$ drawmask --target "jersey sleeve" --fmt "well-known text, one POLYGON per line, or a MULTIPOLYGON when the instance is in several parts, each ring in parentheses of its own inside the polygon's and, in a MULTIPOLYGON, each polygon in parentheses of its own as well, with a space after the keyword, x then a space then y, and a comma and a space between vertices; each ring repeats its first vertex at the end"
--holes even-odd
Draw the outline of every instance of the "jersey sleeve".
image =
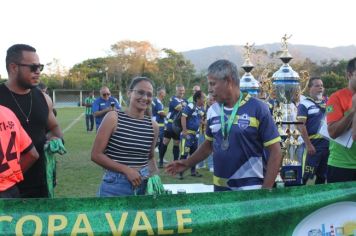
POLYGON ((208 109, 207 114, 207 122, 205 134, 205 138, 210 141, 214 140, 213 139, 213 134, 211 129, 212 121, 212 113, 213 111, 212 106, 208 109))
POLYGON ((337 94, 332 94, 329 99, 327 103, 326 110, 327 123, 330 124, 328 123, 334 122, 340 120, 343 116, 344 115, 342 110, 341 103, 337 94))
POLYGON ((119 105, 118 99, 114 97, 110 97, 110 102, 114 102, 115 106, 115 108, 120 110, 121 108, 120 103, 119 105))
POLYGON ((190 103, 188 105, 183 108, 182 113, 183 116, 187 117, 191 116, 194 111, 193 108, 194 108, 194 104, 190 103))
POLYGON ((261 105, 260 106, 261 111, 258 118, 259 122, 259 134, 262 140, 264 146, 267 147, 281 140, 277 127, 271 115, 267 106, 261 105))
POLYGON ((173 110, 178 110, 179 107, 182 107, 181 102, 180 102, 175 98, 174 97, 171 101, 171 104, 170 105, 173 110))
POLYGON ((307 109, 303 104, 300 104, 298 105, 297 118, 300 118, 307 119, 308 114, 308 110, 307 109))

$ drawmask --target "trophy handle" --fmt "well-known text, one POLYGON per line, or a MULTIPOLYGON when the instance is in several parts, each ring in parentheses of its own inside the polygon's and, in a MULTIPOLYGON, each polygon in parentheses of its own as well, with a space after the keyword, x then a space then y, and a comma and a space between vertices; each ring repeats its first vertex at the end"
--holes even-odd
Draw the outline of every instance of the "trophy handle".
POLYGON ((300 71, 300 80, 301 94, 304 94, 305 90, 306 91, 310 78, 309 72, 305 70, 301 70, 303 71, 300 71))

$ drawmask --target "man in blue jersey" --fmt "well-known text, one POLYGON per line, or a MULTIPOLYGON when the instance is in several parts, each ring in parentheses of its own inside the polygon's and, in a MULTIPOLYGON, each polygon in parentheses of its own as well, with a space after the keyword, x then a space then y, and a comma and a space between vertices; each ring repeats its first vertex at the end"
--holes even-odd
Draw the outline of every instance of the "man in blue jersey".
MULTIPOLYGON (((164 110, 164 106, 162 102, 164 98, 166 95, 166 90, 163 88, 159 88, 157 91, 157 97, 153 99, 152 104, 152 116, 153 120, 157 122, 159 127, 159 138, 157 144, 158 148, 162 144, 164 135, 165 119, 167 114, 164 110)), ((159 161, 159 168, 163 168, 163 156, 159 161)))
POLYGON ((327 164, 329 153, 329 141, 321 136, 318 131, 325 114, 325 107, 326 103, 323 99, 323 95, 324 89, 322 80, 318 77, 311 77, 308 83, 309 96, 302 100, 298 106, 298 113, 297 117, 299 122, 300 121, 304 123, 297 126, 304 141, 307 153, 304 157, 303 162, 303 183, 305 184, 308 180, 313 178, 316 174, 316 179, 315 184, 321 184, 326 182, 327 164))
POLYGON ((94 115, 95 119, 96 127, 97 131, 105 115, 110 111, 114 110, 118 110, 121 108, 116 98, 112 97, 109 88, 105 86, 103 86, 100 90, 100 97, 96 99, 92 105, 92 111, 94 115))
POLYGON ((227 60, 218 60, 209 66, 208 71, 208 81, 209 91, 216 101, 209 109, 207 113, 207 121, 206 140, 190 158, 173 162, 168 165, 166 171, 173 175, 183 171, 208 157, 213 151, 214 173, 213 183, 215 191, 241 190, 265 188, 272 188, 275 182, 276 177, 280 167, 282 158, 280 146, 280 138, 277 128, 269 111, 267 106, 261 101, 248 95, 240 92, 238 72, 235 64, 227 60), (269 157, 265 167, 264 156, 264 146, 269 150, 269 157))
POLYGON ((159 157, 162 162, 167 149, 167 146, 172 138, 174 143, 173 148, 173 154, 174 160, 178 160, 179 156, 179 143, 180 133, 176 133, 173 128, 172 123, 173 123, 173 119, 177 114, 180 111, 187 105, 187 101, 183 98, 185 93, 185 87, 182 85, 177 85, 176 88, 176 95, 170 98, 169 108, 169 112, 167 116, 168 120, 168 121, 165 128, 163 142, 159 149, 159 157))
MULTIPOLYGON (((204 114, 204 110, 205 94, 200 91, 196 91, 193 96, 193 101, 183 108, 182 114, 181 118, 182 130, 180 138, 180 151, 181 155, 180 158, 181 160, 186 159, 188 155, 192 155, 198 148, 198 140, 197 133, 199 132, 199 128, 204 114)), ((195 164, 191 169, 191 176, 200 177, 203 176, 196 171, 195 164)), ((181 171, 180 175, 180 179, 183 179, 183 174, 181 171)))

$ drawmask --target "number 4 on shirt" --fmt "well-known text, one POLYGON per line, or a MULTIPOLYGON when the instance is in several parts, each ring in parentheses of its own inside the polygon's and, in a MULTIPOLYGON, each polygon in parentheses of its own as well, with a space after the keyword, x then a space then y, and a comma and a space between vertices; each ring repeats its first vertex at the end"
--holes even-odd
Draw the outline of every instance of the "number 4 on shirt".
POLYGON ((7 146, 5 156, 4 154, 1 139, 0 142, 0 173, 1 173, 9 169, 9 164, 6 162, 13 160, 17 158, 16 152, 11 152, 15 144, 15 142, 16 132, 11 132, 11 136, 7 146), (4 158, 6 158, 6 161, 4 161, 4 158))

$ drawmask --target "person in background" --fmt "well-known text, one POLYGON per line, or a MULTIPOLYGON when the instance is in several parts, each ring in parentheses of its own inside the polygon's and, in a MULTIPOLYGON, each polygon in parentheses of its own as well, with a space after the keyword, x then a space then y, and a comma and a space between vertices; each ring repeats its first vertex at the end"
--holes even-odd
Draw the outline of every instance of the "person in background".
POLYGON ((173 119, 187 104, 187 102, 185 98, 184 100, 185 89, 183 85, 176 85, 176 95, 170 98, 169 108, 169 112, 167 116, 168 117, 168 121, 165 128, 164 134, 164 138, 159 150, 159 156, 160 162, 163 162, 164 156, 167 150, 168 145, 171 139, 173 139, 173 154, 174 160, 178 160, 179 156, 179 143, 180 133, 178 133, 174 132, 172 124, 173 123, 173 119))
POLYGON ((94 117, 92 109, 92 104, 93 104, 95 99, 94 95, 94 91, 92 91, 88 94, 90 95, 86 98, 85 99, 84 103, 85 109, 85 114, 86 128, 87 132, 92 131, 93 131, 94 123, 94 117))
POLYGON ((0 156, 1 161, 0 166, 0 198, 19 198, 20 194, 16 184, 23 180, 23 173, 27 171, 37 160, 39 156, 30 138, 21 125, 15 114, 9 109, 0 105, 0 153, 6 155, 0 156))
POLYGON ((175 161, 167 165, 166 170, 171 175, 182 172, 208 157, 213 151, 214 171, 213 184, 214 182, 214 191, 245 190, 264 188, 272 188, 281 165, 282 158, 280 144, 280 137, 276 126, 268 108, 263 102, 249 95, 240 92, 238 71, 235 64, 227 60, 218 60, 210 65, 208 69, 208 81, 209 93, 215 98, 216 102, 209 109, 207 115, 207 122, 206 139, 203 144, 199 146, 198 150, 192 154, 190 158, 183 160, 175 161), (269 156, 266 168, 263 167, 264 147, 267 147, 269 151, 269 156))
POLYGON ((8 81, 0 85, 0 105, 6 106, 15 113, 22 126, 30 137, 39 155, 39 159, 28 170, 24 175, 24 180, 17 184, 22 198, 39 198, 48 197, 48 193, 44 152, 44 146, 47 141, 58 138, 63 139, 63 135, 53 112, 53 105, 50 97, 38 89, 39 79, 43 66, 40 62, 35 48, 31 46, 23 44, 16 44, 7 49, 6 62, 6 68, 8 72, 8 81))
MULTIPOLYGON (((180 159, 182 160, 187 159, 188 155, 192 155, 198 148, 198 140, 197 133, 198 133, 204 111, 205 94, 198 90, 193 96, 193 102, 184 107, 183 109, 181 118, 182 130, 180 137, 180 148, 181 152, 180 159)), ((196 171, 195 166, 191 166, 191 176, 197 177, 201 177, 202 175, 196 171)), ((183 179, 183 171, 180 174, 180 179, 183 179)))
POLYGON ((307 153, 306 158, 303 162, 303 182, 305 185, 308 179, 313 179, 316 174, 316 179, 315 184, 321 184, 326 182, 327 164, 329 153, 329 141, 317 133, 325 115, 325 102, 323 99, 323 91, 324 93, 323 81, 318 77, 311 77, 308 83, 309 96, 302 100, 301 101, 298 106, 297 120, 303 123, 298 125, 297 126, 304 141, 307 153))
POLYGON ((132 195, 137 194, 144 195, 147 184, 147 179, 150 175, 148 166, 150 160, 155 166, 154 155, 154 150, 158 136, 159 129, 158 124, 145 114, 146 109, 151 106, 153 95, 153 86, 151 80, 145 77, 137 77, 132 80, 128 91, 129 105, 125 112, 119 111, 109 111, 104 118, 102 123, 98 130, 93 146, 91 156, 92 161, 106 169, 98 192, 98 196, 103 197, 108 197, 132 195))
MULTIPOLYGON (((167 115, 165 111, 164 110, 164 106, 162 102, 164 98, 166 95, 166 91, 164 88, 161 88, 157 89, 157 94, 156 98, 153 99, 152 104, 152 116, 153 120, 157 122, 159 127, 159 138, 157 144, 158 150, 163 141, 164 134, 165 120, 165 119, 167 115)), ((159 160, 159 168, 163 168, 163 160, 159 160)))
POLYGON ((93 102, 92 107, 92 111, 95 118, 96 128, 97 131, 103 119, 106 114, 110 111, 116 110, 120 110, 121 108, 116 98, 112 97, 109 88, 105 86, 103 86, 100 90, 100 97, 99 97, 93 102))
MULTIPOLYGON (((215 101, 214 97, 209 94, 207 97, 206 107, 204 109, 204 113, 202 118, 201 125, 199 131, 199 141, 198 145, 201 145, 205 140, 205 134, 207 123, 207 118, 206 113, 210 106, 215 103, 215 101)), ((210 172, 214 172, 213 161, 213 156, 214 155, 210 154, 207 159, 199 163, 197 166, 202 165, 201 167, 202 167, 204 166, 204 162, 206 162, 206 165, 210 172)))
POLYGON ((198 91, 201 91, 201 89, 199 85, 194 85, 192 91, 192 96, 188 98, 188 103, 192 103, 193 102, 193 98, 194 94, 198 91))
MULTIPOLYGON (((348 61, 346 72, 346 77, 348 81, 348 87, 338 90, 329 97, 326 108, 326 114, 329 135, 333 140, 351 129, 355 112, 355 107, 352 106, 353 92, 353 85, 356 79, 356 57, 348 61)), ((332 140, 330 140, 329 147, 330 155, 329 153, 327 176, 327 182, 329 183, 351 181, 356 181, 356 145, 354 141, 350 149, 332 140)))

